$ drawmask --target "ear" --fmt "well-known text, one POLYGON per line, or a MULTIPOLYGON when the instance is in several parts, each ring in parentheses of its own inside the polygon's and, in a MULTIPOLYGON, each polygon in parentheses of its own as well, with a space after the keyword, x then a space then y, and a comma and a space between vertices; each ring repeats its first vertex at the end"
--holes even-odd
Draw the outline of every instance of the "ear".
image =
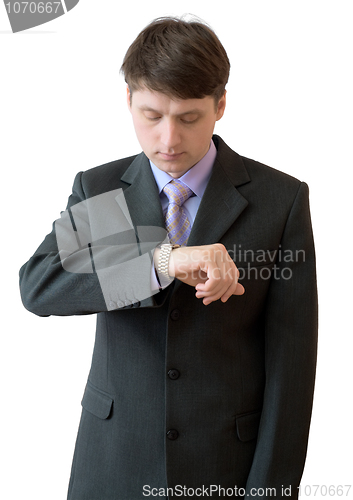
POLYGON ((222 117, 224 113, 226 105, 226 92, 228 91, 225 91, 223 95, 219 101, 217 107, 216 117, 216 121, 220 120, 222 117))
POLYGON ((131 93, 128 85, 126 86, 127 94, 127 102, 129 110, 131 109, 131 105, 132 99, 131 93))

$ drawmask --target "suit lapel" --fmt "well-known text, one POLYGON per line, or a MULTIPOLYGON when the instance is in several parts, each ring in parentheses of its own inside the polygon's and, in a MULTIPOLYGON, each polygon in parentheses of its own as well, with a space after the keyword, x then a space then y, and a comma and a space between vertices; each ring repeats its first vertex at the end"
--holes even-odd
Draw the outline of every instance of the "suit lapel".
POLYGON ((229 148, 218 136, 213 136, 218 152, 212 174, 202 199, 196 216, 188 242, 188 246, 192 246, 216 243, 235 221, 246 207, 248 204, 247 200, 240 194, 236 187, 251 181, 240 156, 229 148))
POLYGON ((135 227, 142 226, 164 227, 164 219, 157 186, 147 158, 143 152, 134 159, 134 160, 121 178, 122 181, 131 185, 124 190, 124 194, 132 221, 135 227))

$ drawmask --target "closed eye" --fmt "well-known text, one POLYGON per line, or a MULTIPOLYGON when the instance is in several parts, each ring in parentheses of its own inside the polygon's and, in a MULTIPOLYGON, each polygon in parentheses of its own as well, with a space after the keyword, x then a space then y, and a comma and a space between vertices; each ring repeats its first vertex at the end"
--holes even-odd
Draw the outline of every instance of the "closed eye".
POLYGON ((186 113, 180 117, 182 123, 189 124, 191 124, 197 121, 199 117, 199 113, 195 113, 191 112, 193 113, 186 113))
POLYGON ((191 124, 197 121, 197 118, 193 119, 181 119, 182 122, 186 124, 191 124))

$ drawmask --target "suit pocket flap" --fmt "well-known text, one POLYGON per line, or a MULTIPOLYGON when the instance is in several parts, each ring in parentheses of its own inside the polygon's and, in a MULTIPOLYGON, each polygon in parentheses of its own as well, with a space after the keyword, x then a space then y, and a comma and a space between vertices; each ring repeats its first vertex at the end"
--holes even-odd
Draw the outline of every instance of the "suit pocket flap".
POLYGON ((102 392, 94 387, 88 382, 86 386, 82 401, 81 403, 84 409, 91 413, 99 418, 104 419, 108 418, 110 414, 113 402, 113 398, 107 394, 102 392))
POLYGON ((249 413, 243 414, 236 416, 236 427, 238 436, 240 441, 245 442, 256 438, 257 436, 261 414, 261 411, 255 411, 249 413))

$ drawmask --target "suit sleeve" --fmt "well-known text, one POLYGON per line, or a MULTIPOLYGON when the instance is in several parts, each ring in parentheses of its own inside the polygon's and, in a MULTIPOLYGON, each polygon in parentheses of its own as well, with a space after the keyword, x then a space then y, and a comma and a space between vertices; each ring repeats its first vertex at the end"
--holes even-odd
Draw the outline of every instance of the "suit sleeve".
POLYGON ((65 211, 61 213, 61 218, 54 222, 52 232, 47 236, 31 258, 20 270, 20 290, 23 303, 28 310, 40 316, 90 314, 124 308, 145 306, 150 307, 158 305, 153 296, 157 291, 151 285, 152 250, 159 242, 151 242, 150 234, 144 239, 148 228, 135 228, 128 221, 130 215, 124 215, 116 200, 123 204, 124 200, 120 193, 112 191, 86 200, 82 182, 82 171, 75 178, 72 192, 65 211))
POLYGON ((260 495, 254 496, 250 494, 259 488, 276 488, 276 495, 271 498, 297 498, 306 455, 308 437, 312 406, 316 364, 317 340, 317 293, 314 246, 309 207, 308 188, 305 183, 301 183, 287 220, 283 234, 279 254, 269 290, 266 307, 265 332, 265 356, 266 378, 263 407, 256 449, 251 471, 248 478, 246 493, 253 498, 264 498, 260 495), (283 495, 282 488, 288 488, 283 495))

